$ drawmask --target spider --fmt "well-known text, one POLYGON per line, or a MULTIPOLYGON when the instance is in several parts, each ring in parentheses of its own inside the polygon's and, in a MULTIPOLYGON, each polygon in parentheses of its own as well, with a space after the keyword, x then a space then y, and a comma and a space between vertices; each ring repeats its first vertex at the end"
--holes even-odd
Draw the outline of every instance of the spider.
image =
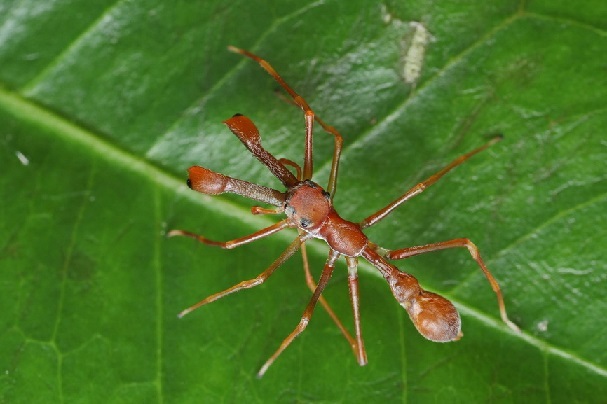
POLYGON ((187 184, 191 189, 211 196, 231 192, 275 207, 269 208, 256 206, 251 209, 252 214, 285 214, 286 218, 270 226, 243 237, 224 242, 215 241, 186 230, 171 230, 167 236, 188 236, 208 245, 231 249, 271 235, 287 228, 298 229, 298 236, 272 264, 255 278, 243 281, 223 291, 213 294, 186 309, 179 314, 180 318, 198 308, 232 293, 262 284, 290 257, 299 249, 302 253, 307 285, 314 292, 298 324, 257 372, 259 377, 263 376, 276 359, 307 326, 318 301, 324 307, 349 343, 360 366, 367 364, 367 357, 362 336, 359 305, 358 260, 360 256, 375 267, 386 280, 395 298, 406 311, 420 334, 431 341, 446 342, 457 340, 462 337, 460 316, 453 304, 438 294, 424 290, 414 276, 401 271, 389 262, 439 250, 462 247, 467 249, 486 277, 496 295, 501 318, 512 330, 519 331, 518 327, 508 318, 502 293, 496 280, 486 266, 475 244, 465 237, 418 246, 389 250, 376 245, 368 239, 363 230, 378 223, 404 202, 419 194, 457 166, 500 140, 502 136, 496 136, 483 145, 457 158, 438 172, 414 186, 388 205, 357 223, 342 218, 332 206, 343 140, 339 132, 318 117, 303 98, 290 87, 267 61, 246 50, 230 46, 229 50, 258 62, 290 96, 294 104, 304 112, 305 124, 305 150, 303 167, 288 159, 275 157, 262 146, 259 131, 249 118, 241 114, 236 114, 224 122, 250 152, 276 176, 286 188, 284 192, 224 175, 199 166, 190 166, 187 184), (348 285, 354 320, 354 337, 349 333, 321 295, 333 272, 337 258, 345 256, 348 270, 348 285), (312 180, 313 170, 312 139, 314 121, 334 138, 334 149, 330 174, 326 190, 312 180), (317 284, 310 273, 305 243, 312 238, 323 239, 329 247, 329 254, 317 284))

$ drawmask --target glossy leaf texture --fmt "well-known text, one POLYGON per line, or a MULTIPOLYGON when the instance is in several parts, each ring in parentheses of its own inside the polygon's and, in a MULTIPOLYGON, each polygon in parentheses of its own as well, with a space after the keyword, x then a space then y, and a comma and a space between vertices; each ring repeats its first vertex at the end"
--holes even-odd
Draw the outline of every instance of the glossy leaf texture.
MULTIPOLYGON (((603 1, 470 1, 444 2, 242 1, 194 0, 170 2, 152 1, 4 0, 0 5, 0 348, 0 401, 7 402, 542 402, 594 402, 607 397, 607 358, 604 335, 607 226, 607 146, 604 129, 607 125, 607 8, 603 1), (265 57, 323 118, 344 134, 344 149, 335 203, 343 217, 360 221, 457 156, 483 143, 488 135, 501 132, 505 139, 460 167, 367 232, 374 242, 391 249, 467 236, 476 243, 502 287, 510 315, 523 331, 517 336, 500 322, 495 296, 467 251, 443 251, 397 262, 398 267, 415 275, 424 287, 450 298, 462 313, 464 339, 447 345, 425 341, 416 331, 376 270, 361 263, 361 312, 369 364, 360 368, 343 337, 320 307, 306 330, 259 381, 254 373, 297 323, 311 294, 305 285, 299 255, 292 258, 264 285, 227 297, 178 320, 176 313, 200 299, 262 272, 296 235, 291 230, 227 252, 183 238, 165 238, 167 230, 181 227, 221 241, 250 233, 278 219, 250 216, 251 202, 239 197, 205 197, 185 187, 186 168, 193 164, 276 188, 280 185, 243 147, 221 122, 236 113, 244 113, 258 125, 265 146, 276 155, 302 162, 304 130, 302 114, 282 98, 275 82, 253 62, 226 51, 227 44, 246 48, 265 57), (412 85, 403 79, 404 60, 414 35, 413 21, 423 23, 429 34, 419 78, 412 85)), ((344 261, 340 261, 325 296, 348 327, 352 329, 344 261)), ((315 179, 324 184, 329 171, 333 140, 318 129, 315 138, 315 179)), ((314 272, 318 277, 327 250, 320 242, 310 247, 314 272)))

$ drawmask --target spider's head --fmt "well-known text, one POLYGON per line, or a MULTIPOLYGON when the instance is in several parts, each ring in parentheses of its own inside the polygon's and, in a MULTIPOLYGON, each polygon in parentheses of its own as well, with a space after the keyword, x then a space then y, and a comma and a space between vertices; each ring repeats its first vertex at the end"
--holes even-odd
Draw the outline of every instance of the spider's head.
POLYGON ((284 206, 285 208, 285 213, 292 223, 302 230, 309 231, 317 230, 325 221, 332 209, 329 193, 317 184, 310 180, 305 180, 288 189, 284 206))

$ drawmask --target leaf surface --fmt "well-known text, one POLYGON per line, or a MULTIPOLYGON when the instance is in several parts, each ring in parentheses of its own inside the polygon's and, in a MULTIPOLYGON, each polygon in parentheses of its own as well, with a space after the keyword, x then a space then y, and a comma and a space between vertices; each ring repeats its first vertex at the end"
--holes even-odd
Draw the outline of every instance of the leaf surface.
MULTIPOLYGON (((309 402, 482 402, 591 402, 607 395, 607 358, 602 320, 605 314, 607 215, 606 73, 607 9, 600 0, 587 1, 583 8, 564 1, 431 3, 390 1, 371 6, 364 2, 314 1, 118 1, 5 1, 0 7, 0 249, 0 398, 7 402, 266 402, 270 401, 309 402), (464 237, 474 240, 503 289, 510 316, 522 329, 521 335, 511 332, 499 319, 495 295, 466 250, 437 252, 395 263, 416 276, 424 287, 447 296, 462 312, 464 339, 452 344, 429 343, 417 333, 375 269, 360 262, 362 324, 369 366, 359 367, 339 331, 320 307, 304 332, 259 381, 254 374, 296 324, 311 294, 305 285, 299 256, 293 257, 263 285, 222 299, 179 320, 175 314, 200 299, 262 272, 296 235, 289 230, 231 251, 217 250, 183 238, 165 238, 166 230, 183 227, 222 241, 248 234, 277 220, 249 215, 250 201, 237 197, 209 197, 189 191, 184 183, 186 168, 196 164, 232 176, 277 188, 281 185, 241 145, 221 122, 239 111, 255 121, 270 152, 301 163, 304 137, 302 113, 277 96, 278 85, 251 61, 225 51, 230 43, 264 56, 319 114, 345 136, 335 206, 343 217, 360 221, 458 156, 483 143, 487 134, 504 133, 504 140, 463 165, 367 232, 373 241, 387 248, 399 248, 464 237), (420 76, 413 85, 403 80, 404 60, 415 34, 411 21, 421 22, 429 32, 420 76)), ((345 265, 341 260, 325 295, 347 327, 352 328, 345 265)), ((315 131, 315 180, 325 184, 332 154, 332 137, 315 131)), ((313 242, 309 251, 316 277, 323 265, 327 247, 313 242)))

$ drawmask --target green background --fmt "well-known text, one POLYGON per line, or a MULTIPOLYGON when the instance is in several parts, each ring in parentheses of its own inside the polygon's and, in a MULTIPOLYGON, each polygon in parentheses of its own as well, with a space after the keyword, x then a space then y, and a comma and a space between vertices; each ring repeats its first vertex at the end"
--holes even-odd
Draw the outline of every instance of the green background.
MULTIPOLYGON (((607 398, 606 302, 607 160, 607 7, 605 1, 385 1, 303 1, 1 0, 0 11, 0 402, 364 402, 594 402, 607 398), (466 250, 442 251, 396 263, 401 269, 415 275, 424 287, 449 297, 462 312, 464 339, 450 344, 432 343, 421 338, 376 271, 366 263, 360 267, 362 325, 370 364, 361 368, 329 317, 320 308, 305 331, 259 381, 254 373, 296 324, 311 294, 305 285, 299 256, 292 257, 265 285, 226 298, 178 320, 175 314, 199 299, 260 273, 295 237, 291 230, 228 252, 180 238, 166 239, 166 230, 184 227, 220 241, 248 234, 277 220, 249 215, 250 201, 237 197, 209 197, 189 191, 184 184, 186 168, 195 163, 229 175, 278 188, 279 184, 220 122, 239 111, 255 121, 270 152, 302 162, 303 114, 276 95, 277 84, 253 62, 225 50, 230 43, 264 56, 327 122, 340 129, 345 141, 335 206, 346 219, 361 220, 455 157, 483 143, 487 134, 502 132, 506 139, 465 164, 367 232, 373 241, 389 249, 465 237, 475 241, 502 287, 510 316, 524 331, 518 336, 500 322, 493 292, 466 250), (411 38, 411 21, 421 21, 431 33, 422 73, 415 87, 402 81, 402 61, 411 38)), ((341 260, 325 295, 348 327, 352 328, 344 264, 341 260)), ((332 138, 318 130, 315 140, 315 179, 324 184, 330 167, 332 138)), ((309 249, 316 277, 325 259, 326 246, 314 242, 309 249)))

